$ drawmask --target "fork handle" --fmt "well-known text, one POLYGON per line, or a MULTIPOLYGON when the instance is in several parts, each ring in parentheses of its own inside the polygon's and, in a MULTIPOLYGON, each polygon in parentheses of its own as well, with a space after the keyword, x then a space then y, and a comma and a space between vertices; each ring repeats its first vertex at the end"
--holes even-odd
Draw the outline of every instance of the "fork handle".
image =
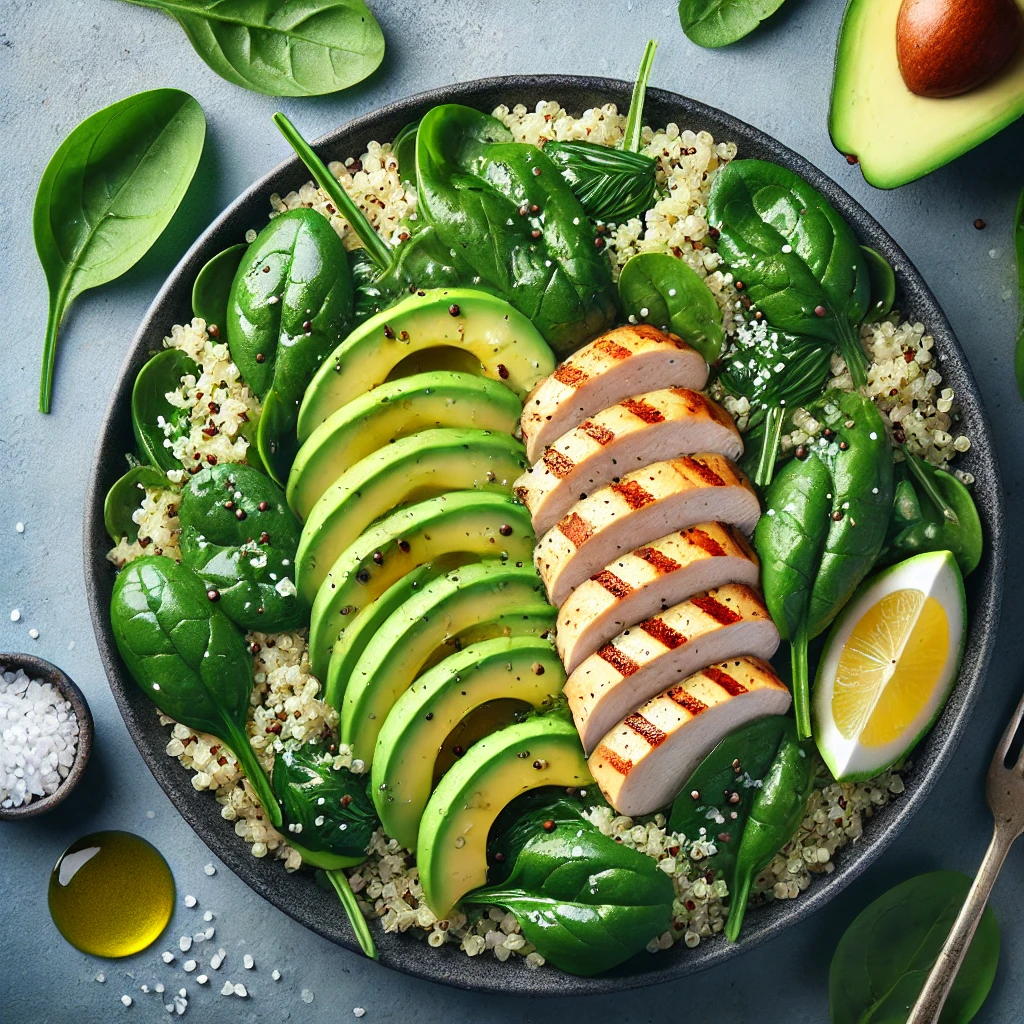
POLYGON ((971 943, 999 872, 1016 837, 1013 833, 1000 829, 997 822, 993 837, 972 886, 922 990, 907 1019, 907 1024, 938 1024, 941 1012, 971 943))

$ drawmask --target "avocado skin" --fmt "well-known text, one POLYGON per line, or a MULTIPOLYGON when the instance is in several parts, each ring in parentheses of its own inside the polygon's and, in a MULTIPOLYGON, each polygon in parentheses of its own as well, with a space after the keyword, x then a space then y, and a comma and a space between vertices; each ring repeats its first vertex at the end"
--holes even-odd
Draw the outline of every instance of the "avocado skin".
POLYGON ((985 141, 1024 114, 1024 47, 997 76, 963 96, 940 99, 915 96, 904 83, 897 59, 896 26, 901 0, 849 0, 838 42, 829 124, 833 144, 853 162, 859 162, 866 181, 879 188, 890 189, 926 175, 985 141))

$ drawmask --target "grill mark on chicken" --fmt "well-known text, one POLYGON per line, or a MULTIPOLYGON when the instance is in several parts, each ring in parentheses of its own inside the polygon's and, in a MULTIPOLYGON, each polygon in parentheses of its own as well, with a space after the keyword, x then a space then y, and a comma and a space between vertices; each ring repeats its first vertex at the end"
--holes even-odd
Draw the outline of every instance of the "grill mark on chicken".
POLYGON ((665 574, 673 572, 681 568, 680 564, 670 557, 652 547, 645 547, 636 549, 635 554, 649 564, 659 572, 665 574))
POLYGON ((707 710, 708 706, 681 687, 676 686, 668 690, 666 694, 671 700, 695 717, 704 711, 707 710))
POLYGON ((577 549, 593 536, 592 528, 578 513, 572 512, 557 523, 557 528, 570 542, 577 549))
POLYGON ((603 745, 600 745, 595 752, 595 755, 605 761, 609 767, 618 773, 624 776, 628 775, 633 767, 633 763, 630 759, 623 758, 615 752, 603 745))
POLYGON ((589 419, 580 424, 579 429, 603 447, 613 440, 615 436, 614 432, 600 424, 595 423, 589 419))
POLYGON ((653 326, 648 324, 638 324, 630 327, 634 336, 653 341, 663 343, 669 343, 673 345, 677 348, 682 348, 686 345, 679 336, 664 332, 653 326))
POLYGON ((632 593, 634 589, 631 585, 605 568, 590 578, 597 583, 616 598, 621 599, 626 597, 632 593))
POLYGON ((594 349, 603 353, 615 360, 618 361, 628 358, 633 354, 631 350, 608 338, 602 338, 594 343, 594 349))
POLYGON ((688 638, 667 624, 664 620, 657 618, 652 618, 639 623, 639 628, 668 649, 674 650, 686 643, 688 638))
POLYGON ((568 457, 552 448, 549 448, 545 450, 542 460, 546 468, 555 476, 559 479, 562 479, 569 475, 575 468, 575 463, 568 457))
POLYGON ((519 486, 514 488, 514 497, 521 503, 526 504, 530 493, 528 488, 524 486, 519 486))
POLYGON ((649 504, 655 500, 651 494, 634 481, 626 481, 612 485, 611 489, 622 497, 631 510, 635 511, 649 504))
POLYGON ((742 616, 737 612, 723 604, 709 594, 692 597, 691 602, 721 625, 730 625, 741 620, 742 616))
POLYGON ((556 380, 565 385, 573 388, 577 388, 588 382, 589 378, 586 373, 570 363, 566 363, 558 367, 552 375, 556 380))
POLYGON ((684 456, 677 461, 701 479, 707 486, 725 486, 725 481, 717 473, 704 463, 699 460, 688 456, 684 456))
POLYGON ((659 747, 667 738, 667 734, 639 713, 632 713, 624 719, 623 724, 643 738, 652 748, 659 747))
POLYGON ((710 667, 702 670, 702 674, 717 684, 731 696, 734 697, 748 692, 746 687, 742 685, 739 681, 722 670, 715 667, 710 667))
POLYGON ((680 536, 701 549, 711 556, 716 557, 726 556, 726 552, 716 540, 704 531, 696 527, 681 531, 680 536))
POLYGON ((619 403, 621 407, 647 424, 663 422, 665 418, 662 412, 640 398, 628 398, 619 403))
POLYGON ((613 667, 622 677, 629 677, 639 670, 639 666, 623 652, 611 644, 606 644, 597 652, 599 657, 613 667))

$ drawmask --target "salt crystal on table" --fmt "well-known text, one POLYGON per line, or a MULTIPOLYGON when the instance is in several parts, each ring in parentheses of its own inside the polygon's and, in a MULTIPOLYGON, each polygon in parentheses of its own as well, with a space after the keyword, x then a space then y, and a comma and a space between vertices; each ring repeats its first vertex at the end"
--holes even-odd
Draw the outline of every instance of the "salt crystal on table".
POLYGON ((210 911, 206 911, 203 916, 203 921, 209 922, 213 920, 214 915, 210 911))
POLYGON ((312 1003, 314 1000, 314 995, 312 991, 308 989, 302 989, 300 996, 301 1000, 305 1003, 312 1003))
POLYGON ((234 985, 234 994, 242 998, 246 998, 248 994, 246 987, 242 984, 239 983, 234 985))
POLYGON ((192 959, 185 961, 183 969, 186 973, 190 973, 195 970, 197 966, 197 962, 192 959))
POLYGON ((253 957, 249 954, 245 954, 243 957, 243 964, 246 969, 252 969, 254 966, 254 961, 253 957))
POLYGON ((12 622, 16 622, 20 621, 21 617, 21 613, 19 609, 12 609, 10 614, 10 618, 12 622))
POLYGON ((163 983, 157 982, 154 987, 154 991, 158 994, 161 994, 165 991, 165 987, 163 983))
POLYGON ((180 937, 179 942, 179 947, 182 952, 187 952, 191 948, 192 942, 192 937, 185 935, 180 937))
POLYGON ((229 981, 225 981, 224 985, 222 987, 221 991, 221 995, 232 995, 234 991, 234 987, 233 983, 229 981))
POLYGON ((207 984, 208 980, 208 976, 204 974, 201 974, 197 976, 196 980, 198 984, 203 985, 207 984))
POLYGON ((353 1009, 353 1013, 358 1019, 364 1016, 366 1012, 365 1008, 361 1007, 355 1007, 353 1009))
POLYGON ((17 522, 15 528, 17 533, 22 534, 25 532, 25 526, 23 522, 17 522))
POLYGON ((205 875, 211 876, 215 875, 216 871, 215 867, 212 863, 208 863, 204 868, 205 875))
POLYGON ((99 983, 105 983, 105 975, 101 972, 95 976, 95 981, 99 983))
POLYGON ((280 970, 274 969, 271 974, 272 979, 275 981, 279 981, 282 976, 280 970))
POLYGON ((130 1007, 133 1002, 132 998, 129 995, 125 994, 121 998, 121 1003, 126 1007, 130 1007))
POLYGON ((192 895, 186 895, 184 898, 184 903, 187 908, 194 908, 197 904, 197 899, 192 895))
POLYGON ((32 627, 29 631, 29 637, 35 640, 39 638, 40 634, 38 630, 32 627))

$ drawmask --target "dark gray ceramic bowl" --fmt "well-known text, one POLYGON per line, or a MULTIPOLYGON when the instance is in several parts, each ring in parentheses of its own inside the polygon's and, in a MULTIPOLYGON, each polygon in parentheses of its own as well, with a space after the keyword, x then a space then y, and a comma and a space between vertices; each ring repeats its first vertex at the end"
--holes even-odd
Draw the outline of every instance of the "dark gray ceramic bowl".
MULTIPOLYGON (((862 841, 839 852, 834 874, 818 879, 800 899, 775 903, 748 914, 741 942, 731 945, 721 939, 706 941, 693 951, 683 947, 653 955, 643 954, 606 976, 586 979, 570 977, 552 968, 531 971, 520 961, 502 964, 489 957, 468 958, 453 946, 436 950, 412 938, 375 932, 382 964, 415 976, 468 989, 532 995, 566 995, 609 992, 667 981, 704 969, 745 951, 809 915, 832 898, 887 847, 922 804, 956 747, 979 691, 996 634, 1004 556, 1002 489, 989 426, 972 373, 948 322, 923 280, 896 243, 850 196, 809 163, 768 136, 719 111, 676 94, 651 89, 646 100, 645 121, 653 125, 677 124, 738 142, 740 155, 775 161, 801 174, 828 197, 854 227, 861 240, 879 250, 896 269, 900 288, 899 309, 925 324, 934 336, 946 381, 956 392, 973 446, 960 464, 975 475, 987 542, 983 564, 968 580, 970 627, 959 683, 937 725, 917 750, 905 793, 867 823, 862 841)), ((266 223, 270 193, 285 193, 309 179, 307 171, 292 157, 241 195, 194 244, 158 294, 133 342, 114 390, 99 442, 86 511, 84 551, 88 592, 99 649, 116 699, 130 731, 150 769, 185 818, 210 848, 259 894, 314 931, 352 950, 358 948, 339 903, 305 872, 287 875, 279 862, 253 859, 210 795, 197 793, 176 761, 165 755, 166 733, 147 699, 131 680, 117 653, 107 618, 114 573, 103 555, 109 546, 101 511, 105 492, 123 470, 123 454, 133 448, 128 399, 136 372, 172 326, 191 318, 190 291, 197 272, 210 257, 266 223)), ((631 86, 621 81, 579 77, 531 76, 487 79, 421 94, 357 119, 322 138, 315 147, 324 160, 358 156, 370 140, 386 141, 436 103, 456 101, 488 111, 501 103, 535 105, 540 99, 556 99, 574 113, 611 101, 626 109, 631 86)))

